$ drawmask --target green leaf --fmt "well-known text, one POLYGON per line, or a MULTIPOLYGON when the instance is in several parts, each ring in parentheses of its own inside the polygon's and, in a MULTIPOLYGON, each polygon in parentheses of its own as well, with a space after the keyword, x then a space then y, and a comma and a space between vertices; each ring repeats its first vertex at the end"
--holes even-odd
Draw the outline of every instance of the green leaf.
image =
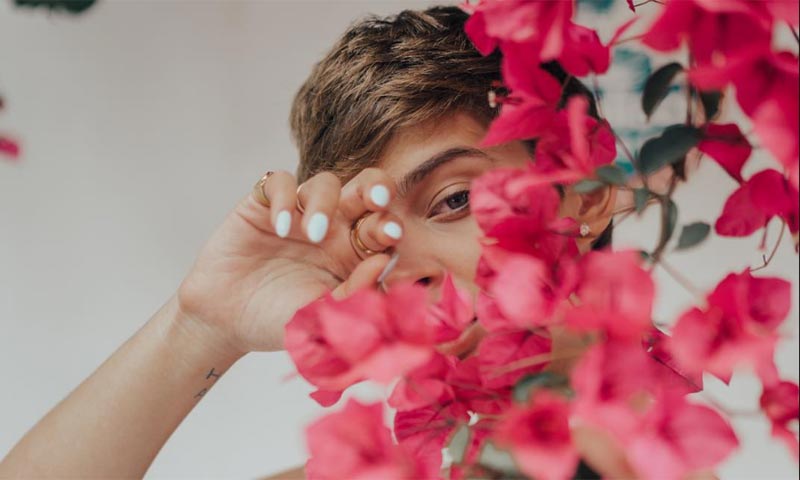
POLYGON ((625 185, 627 180, 627 175, 618 165, 606 165, 598 168, 595 173, 599 179, 607 184, 614 185, 625 185))
POLYGON ((708 236, 711 228, 709 224, 702 222, 697 222, 683 227, 683 228, 678 241, 677 250, 687 249, 697 245, 704 241, 708 236))
POLYGON ((637 214, 641 214, 644 210, 650 198, 650 191, 646 188, 638 188, 633 190, 634 203, 637 214))
POLYGON ((675 230, 677 224, 678 214, 678 210, 677 206, 673 200, 669 199, 667 207, 668 208, 667 217, 667 223, 666 228, 663 232, 662 237, 662 243, 668 242, 672 237, 675 230))
POLYGON ((648 252, 644 250, 640 250, 639 253, 642 260, 643 261, 648 262, 652 260, 652 255, 648 252))
POLYGON ((470 430, 467 424, 462 424, 455 433, 448 444, 448 451, 454 463, 457 464, 462 462, 468 446, 470 438, 470 430))
POLYGON ((698 93, 705 113, 706 121, 707 123, 713 120, 719 112, 719 105, 723 94, 719 91, 707 91, 698 93))
POLYGON ((590 193, 600 188, 605 186, 605 183, 597 180, 592 180, 588 179, 586 180, 582 180, 575 184, 574 188, 575 192, 581 194, 590 193))
POLYGON ((19 7, 28 7, 35 8, 40 7, 49 9, 52 11, 57 11, 62 10, 74 14, 80 14, 92 7, 96 0, 14 0, 15 5, 19 7))
POLYGON ((568 387, 568 379, 563 375, 551 372, 540 372, 536 374, 526 375, 522 378, 514 385, 512 393, 513 399, 519 403, 526 403, 530 397, 531 392, 537 388, 562 389, 568 387))
POLYGON ((679 124, 667 127, 659 137, 652 138, 644 143, 639 154, 638 167, 642 174, 647 175, 654 173, 664 167, 673 164, 682 160, 690 150, 698 144, 702 137, 702 131, 696 127, 679 124))
POLYGON ((642 97, 642 108, 648 119, 656 108, 668 94, 671 82, 677 74, 684 70, 683 66, 677 62, 673 62, 658 69, 649 76, 645 84, 642 97))

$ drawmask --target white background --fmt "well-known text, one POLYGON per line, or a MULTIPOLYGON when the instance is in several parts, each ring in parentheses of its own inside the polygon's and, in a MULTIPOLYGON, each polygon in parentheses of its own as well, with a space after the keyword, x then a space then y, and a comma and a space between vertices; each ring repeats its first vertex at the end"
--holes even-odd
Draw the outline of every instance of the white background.
MULTIPOLYGON (((287 124, 290 99, 312 67, 349 23, 369 12, 385 14, 431 2, 104 1, 79 18, 11 8, 9 2, 0 2, 0 88, 8 107, 0 115, 0 131, 17 135, 25 151, 18 165, 0 160, 0 456, 4 455, 29 428, 134 333, 175 290, 204 240, 265 169, 294 169, 296 159, 287 124)), ((282 381, 292 369, 285 353, 250 354, 228 371, 173 435, 147 473, 150 478, 254 478, 304 462, 302 426, 319 413, 301 380, 282 381)), ((736 419, 744 450, 721 468, 722 478, 796 478, 798 469, 782 445, 769 439, 767 424, 757 417, 736 419)), ((702 288, 709 288, 727 272, 759 264, 758 235, 745 240, 713 238, 697 251, 672 255, 667 259, 702 288)), ((706 162, 678 195, 683 222, 715 219, 734 184, 711 162, 706 162)), ((786 238, 771 266, 761 274, 784 276, 794 282, 795 306, 784 330, 790 339, 779 351, 779 365, 788 378, 798 379, 797 258, 786 238)), ((741 410, 753 410, 759 391, 750 375, 741 375, 728 390, 707 378, 710 393, 741 410)), ((668 321, 691 303, 691 297, 672 280, 660 274, 658 317, 668 321)), ((617 245, 653 245, 653 214, 640 221, 627 219, 616 231, 617 245)), ((628 122, 641 118, 637 103, 615 101, 612 93, 605 100, 606 115, 628 122)))

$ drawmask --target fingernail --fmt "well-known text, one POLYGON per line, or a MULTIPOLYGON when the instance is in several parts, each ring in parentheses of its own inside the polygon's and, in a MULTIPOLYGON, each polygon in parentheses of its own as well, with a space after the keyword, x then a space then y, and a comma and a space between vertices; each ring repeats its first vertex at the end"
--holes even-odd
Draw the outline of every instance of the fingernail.
POLYGON ((314 243, 319 243, 324 238, 328 228, 328 218, 324 213, 317 212, 312 215, 307 226, 307 235, 310 241, 314 243))
POLYGON ((385 224, 383 228, 383 232, 388 236, 394 239, 399 239, 402 235, 402 229, 400 225, 395 222, 391 221, 385 224))
POLYGON ((283 210, 278 213, 276 218, 275 227, 276 232, 279 237, 284 238, 288 235, 291 225, 292 220, 291 213, 287 210, 283 210))
POLYGON ((379 206, 384 207, 388 205, 390 196, 388 188, 383 185, 378 184, 372 187, 370 191, 370 198, 372 202, 379 206))
POLYGON ((399 259, 399 253, 395 252, 387 263, 377 280, 377 284, 382 284, 390 272, 394 269, 399 259))

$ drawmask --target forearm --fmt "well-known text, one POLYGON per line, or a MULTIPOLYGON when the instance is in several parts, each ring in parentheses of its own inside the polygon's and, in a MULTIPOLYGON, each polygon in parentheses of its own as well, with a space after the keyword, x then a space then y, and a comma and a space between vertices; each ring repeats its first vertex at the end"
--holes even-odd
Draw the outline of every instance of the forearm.
POLYGON ((231 353, 188 328, 179 319, 177 306, 174 297, 91 375, 35 425, 18 443, 0 463, 0 477, 142 477, 164 444, 185 417, 219 378, 241 355, 231 353))

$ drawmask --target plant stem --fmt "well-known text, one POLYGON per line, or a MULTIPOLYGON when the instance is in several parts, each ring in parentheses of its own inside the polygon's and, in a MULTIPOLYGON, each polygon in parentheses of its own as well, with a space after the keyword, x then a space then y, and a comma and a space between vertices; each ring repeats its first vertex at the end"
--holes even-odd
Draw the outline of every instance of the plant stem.
POLYGON ((660 259, 659 266, 691 294, 695 297, 697 303, 701 305, 705 304, 705 300, 703 292, 698 288, 686 277, 682 273, 675 269, 664 260, 660 259))
POLYGON ((776 253, 784 235, 786 227, 786 222, 782 220, 781 228, 776 241, 773 248, 768 257, 762 255, 763 262, 765 262, 761 266, 751 269, 751 272, 753 272, 764 269, 770 264, 774 257, 776 253))

